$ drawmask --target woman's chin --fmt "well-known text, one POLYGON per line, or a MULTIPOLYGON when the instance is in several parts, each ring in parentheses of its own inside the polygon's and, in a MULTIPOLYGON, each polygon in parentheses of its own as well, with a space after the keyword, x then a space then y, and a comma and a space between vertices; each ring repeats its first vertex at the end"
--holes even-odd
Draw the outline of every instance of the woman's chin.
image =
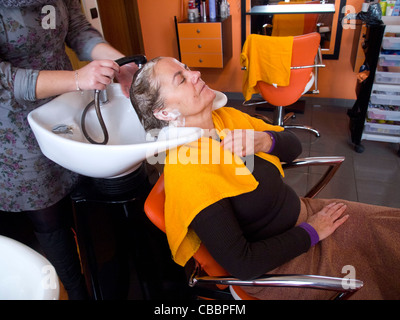
POLYGON ((213 101, 215 99, 216 95, 216 93, 206 85, 203 91, 203 92, 207 94, 208 97, 209 95, 210 100, 213 101))

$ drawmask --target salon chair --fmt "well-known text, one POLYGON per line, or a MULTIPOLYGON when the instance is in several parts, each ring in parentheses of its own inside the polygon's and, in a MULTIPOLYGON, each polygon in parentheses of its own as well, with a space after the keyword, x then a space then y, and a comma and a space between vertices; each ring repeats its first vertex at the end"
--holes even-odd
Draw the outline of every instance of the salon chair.
MULTIPOLYGON (((311 131, 319 138, 320 134, 317 130, 309 126, 297 124, 291 125, 287 125, 284 123, 295 115, 292 111, 284 116, 284 108, 293 104, 304 94, 315 94, 319 93, 318 86, 318 68, 325 67, 322 63, 322 57, 319 45, 320 43, 320 36, 317 32, 293 37, 293 42, 291 68, 290 75, 290 81, 288 86, 274 86, 265 82, 259 81, 256 88, 264 100, 262 103, 268 102, 270 105, 275 106, 273 119, 257 113, 256 116, 271 124, 277 125, 292 129, 301 129, 311 131), (310 90, 313 85, 314 89, 310 90)), ((250 100, 243 103, 244 106, 258 105, 261 102, 253 102, 250 100)), ((251 60, 251 56, 247 59, 251 60)))
MULTIPOLYGON (((336 291, 331 299, 344 299, 349 297, 353 293, 360 289, 363 285, 362 281, 356 280, 353 288, 343 288, 343 279, 331 277, 311 275, 289 275, 267 274, 257 279, 247 281, 234 278, 229 275, 214 259, 202 243, 200 247, 194 255, 192 261, 186 265, 194 265, 189 280, 189 286, 196 287, 204 285, 208 288, 211 284, 217 292, 223 290, 226 294, 229 286, 229 294, 230 299, 240 300, 258 300, 243 291, 239 286, 289 287, 303 288, 309 288, 336 291)), ((322 190, 331 179, 339 168, 345 157, 312 157, 310 158, 298 159, 291 163, 283 163, 283 169, 304 167, 305 166, 329 166, 322 178, 306 193, 305 197, 313 198, 322 190)), ((146 200, 145 205, 145 212, 147 216, 161 231, 165 232, 164 209, 165 194, 164 191, 164 177, 161 175, 146 200)))

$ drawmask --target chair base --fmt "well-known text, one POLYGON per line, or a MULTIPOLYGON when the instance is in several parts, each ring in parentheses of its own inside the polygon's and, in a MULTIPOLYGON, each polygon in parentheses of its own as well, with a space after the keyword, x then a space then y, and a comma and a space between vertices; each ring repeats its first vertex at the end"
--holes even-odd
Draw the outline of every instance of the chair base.
POLYGON ((320 137, 320 132, 315 129, 309 126, 301 125, 290 125, 288 126, 284 125, 284 128, 291 129, 298 129, 307 130, 312 132, 317 136, 315 137, 320 137))
POLYGON ((274 111, 274 115, 272 120, 268 117, 263 115, 257 114, 256 113, 256 117, 260 118, 268 123, 275 125, 278 125, 288 129, 299 129, 306 130, 312 132, 317 136, 315 137, 320 137, 320 135, 319 131, 309 126, 303 125, 285 125, 285 122, 289 120, 290 118, 294 118, 296 116, 295 115, 292 111, 284 116, 283 117, 284 111, 283 112, 284 107, 282 106, 277 106, 274 111))

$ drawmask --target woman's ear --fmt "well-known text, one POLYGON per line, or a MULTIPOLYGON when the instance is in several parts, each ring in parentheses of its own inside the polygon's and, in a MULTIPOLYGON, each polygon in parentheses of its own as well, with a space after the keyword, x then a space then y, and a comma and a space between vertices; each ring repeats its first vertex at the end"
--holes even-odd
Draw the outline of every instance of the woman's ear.
POLYGON ((157 119, 165 121, 173 121, 177 119, 178 117, 178 115, 174 112, 170 112, 165 109, 157 111, 156 110, 153 114, 157 119))

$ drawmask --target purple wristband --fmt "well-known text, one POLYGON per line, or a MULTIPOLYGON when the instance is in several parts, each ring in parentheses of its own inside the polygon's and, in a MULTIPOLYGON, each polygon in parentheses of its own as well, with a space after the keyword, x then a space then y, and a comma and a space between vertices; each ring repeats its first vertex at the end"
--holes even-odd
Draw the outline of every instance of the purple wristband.
POLYGON ((302 228, 309 234, 311 242, 311 247, 315 245, 319 242, 319 236, 315 229, 309 224, 304 222, 299 225, 298 226, 302 228))
POLYGON ((272 133, 268 131, 263 131, 266 133, 270 136, 272 143, 270 149, 265 153, 269 153, 268 154, 272 152, 275 146, 275 139, 272 133))

